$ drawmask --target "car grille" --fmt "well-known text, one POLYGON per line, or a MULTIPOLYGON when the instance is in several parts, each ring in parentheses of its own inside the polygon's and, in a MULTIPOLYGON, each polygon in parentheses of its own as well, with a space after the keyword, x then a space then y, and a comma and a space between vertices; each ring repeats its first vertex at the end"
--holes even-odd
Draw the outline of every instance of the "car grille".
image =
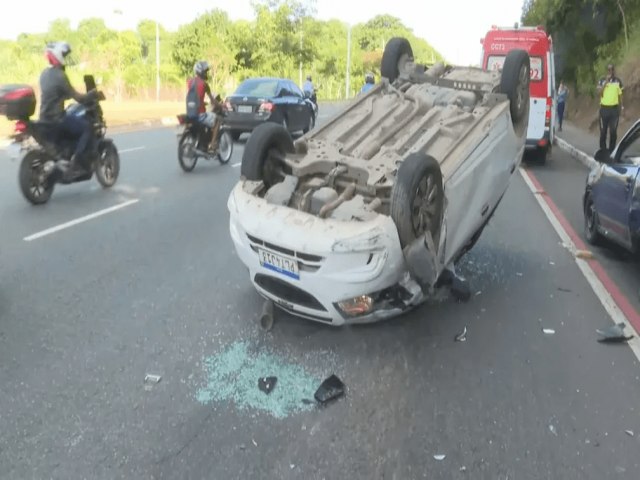
POLYGON ((281 247, 247 234, 247 237, 251 243, 251 247, 254 252, 258 252, 257 248, 260 246, 283 254, 298 260, 300 271, 315 272, 321 267, 324 257, 315 255, 308 254, 281 247))
POLYGON ((319 301, 315 297, 301 289, 290 284, 282 280, 263 274, 257 274, 254 279, 257 285, 258 285, 269 293, 287 302, 308 308, 320 311, 327 311, 319 301))

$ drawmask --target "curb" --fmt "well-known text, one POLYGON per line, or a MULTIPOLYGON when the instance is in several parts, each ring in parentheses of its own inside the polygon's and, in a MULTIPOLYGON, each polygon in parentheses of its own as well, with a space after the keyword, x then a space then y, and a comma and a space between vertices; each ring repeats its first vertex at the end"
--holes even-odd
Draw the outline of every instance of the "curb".
POLYGON ((579 161, 585 166, 590 169, 592 169, 599 164, 594 158, 578 149, 564 140, 556 136, 555 140, 557 145, 571 155, 571 156, 579 161))

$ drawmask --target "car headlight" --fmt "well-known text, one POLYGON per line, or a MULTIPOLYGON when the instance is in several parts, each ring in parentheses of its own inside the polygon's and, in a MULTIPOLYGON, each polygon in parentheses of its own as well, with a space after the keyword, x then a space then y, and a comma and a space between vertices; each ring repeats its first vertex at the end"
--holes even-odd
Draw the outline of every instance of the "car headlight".
POLYGON ((335 303, 339 310, 344 314, 351 317, 357 317, 368 313, 373 309, 374 301, 372 297, 368 295, 361 295, 356 297, 335 303))
POLYGON ((379 227, 376 227, 364 233, 347 239, 336 241, 332 246, 332 251, 337 253, 358 252, 370 252, 382 249, 384 245, 381 245, 384 233, 379 227))

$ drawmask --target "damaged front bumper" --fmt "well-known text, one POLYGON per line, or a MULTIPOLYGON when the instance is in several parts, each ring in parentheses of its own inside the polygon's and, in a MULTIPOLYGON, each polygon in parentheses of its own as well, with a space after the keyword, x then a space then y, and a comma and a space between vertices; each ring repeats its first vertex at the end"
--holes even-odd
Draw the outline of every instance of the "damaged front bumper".
POLYGON ((372 220, 348 222, 321 218, 283 206, 274 205, 243 190, 243 183, 239 182, 229 196, 228 205, 230 213, 230 233, 239 257, 249 271, 251 280, 260 295, 271 300, 281 308, 297 316, 337 326, 346 324, 369 323, 396 316, 420 304, 425 298, 423 290, 411 276, 400 243, 396 227, 390 217, 378 214, 372 220))

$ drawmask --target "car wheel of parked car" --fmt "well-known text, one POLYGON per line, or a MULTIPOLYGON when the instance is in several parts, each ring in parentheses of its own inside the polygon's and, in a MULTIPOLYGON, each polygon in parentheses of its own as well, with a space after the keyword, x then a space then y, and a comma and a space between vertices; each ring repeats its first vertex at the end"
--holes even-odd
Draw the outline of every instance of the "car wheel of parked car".
POLYGON ((584 207, 585 231, 585 236, 588 242, 592 245, 598 245, 601 243, 602 237, 597 228, 598 224, 597 213, 590 192, 586 197, 584 207))
POLYGON ((513 124, 516 129, 523 126, 528 119, 529 111, 530 60, 526 51, 517 49, 509 52, 506 57, 501 75, 500 92, 508 96, 510 103, 510 110, 513 124))
POLYGON ((439 240, 439 235, 442 222, 444 194, 442 174, 438 163, 432 156, 419 152, 409 155, 400 165, 391 194, 390 214, 397 227, 402 247, 410 244, 429 229, 436 245, 439 240))
POLYGON ((264 182, 267 188, 279 182, 283 179, 282 169, 283 165, 282 159, 286 153, 294 153, 294 145, 291 136, 284 126, 270 121, 255 128, 248 140, 244 149, 241 167, 241 175, 250 180, 264 182))
POLYGON ((404 69, 408 61, 413 61, 413 53, 412 48, 409 42, 406 38, 396 37, 389 40, 385 47, 381 62, 381 76, 387 78, 390 83, 393 83, 404 69))

